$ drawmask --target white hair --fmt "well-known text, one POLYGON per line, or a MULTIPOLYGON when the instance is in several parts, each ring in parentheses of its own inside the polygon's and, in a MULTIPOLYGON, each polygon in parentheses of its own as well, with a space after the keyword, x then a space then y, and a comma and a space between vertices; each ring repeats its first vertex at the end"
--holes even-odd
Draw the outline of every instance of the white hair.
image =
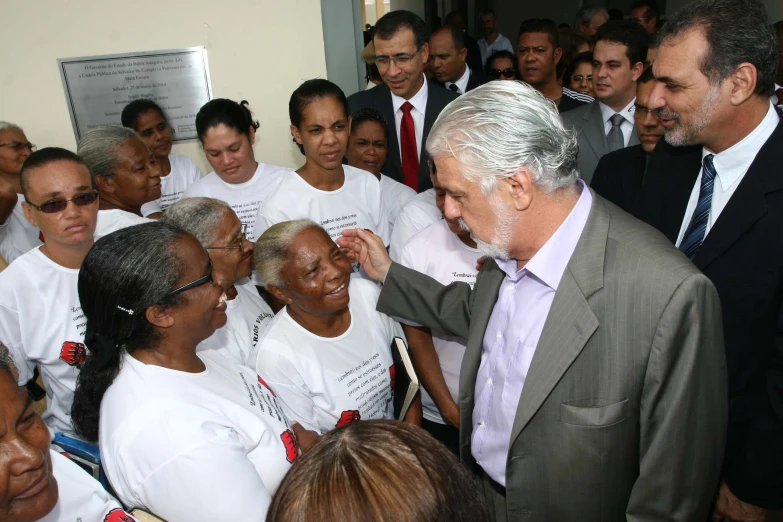
POLYGON ((323 230, 318 224, 308 219, 298 219, 275 224, 268 229, 258 238, 254 247, 254 264, 266 286, 270 285, 285 289, 285 284, 281 276, 282 270, 290 255, 289 248, 295 237, 305 230, 312 228, 323 230))
POLYGON ((120 165, 120 159, 118 155, 118 149, 130 139, 137 139, 143 142, 137 133, 131 129, 119 126, 101 126, 90 130, 82 136, 77 145, 77 154, 87 165, 93 177, 100 176, 111 179, 120 165))
POLYGON ((18 125, 8 122, 4 121, 0 121, 0 132, 11 129, 16 129, 21 131, 22 129, 18 125))
POLYGON ((160 221, 174 225, 194 235, 204 247, 209 246, 216 239, 216 233, 228 212, 234 215, 233 209, 224 201, 212 198, 200 197, 182 199, 167 208, 160 221))
POLYGON ((575 184, 579 175, 576 161, 578 149, 575 131, 565 128, 554 104, 525 82, 493 81, 463 95, 451 103, 440 113, 429 134, 426 147, 432 157, 452 155, 460 164, 462 174, 468 180, 479 183, 486 196, 495 190, 497 178, 511 177, 524 167, 530 170, 535 185, 546 194, 575 184))

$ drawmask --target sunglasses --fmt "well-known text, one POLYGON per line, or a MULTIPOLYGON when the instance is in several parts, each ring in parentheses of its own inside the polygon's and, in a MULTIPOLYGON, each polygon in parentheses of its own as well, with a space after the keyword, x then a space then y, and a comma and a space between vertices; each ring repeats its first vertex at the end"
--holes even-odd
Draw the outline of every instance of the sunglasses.
POLYGON ((70 199, 53 199, 45 202, 39 206, 27 201, 28 204, 33 208, 44 213, 48 214, 61 212, 66 209, 68 202, 73 202, 75 205, 80 207, 89 205, 95 202, 99 196, 97 191, 94 191, 78 195, 70 199))
POLYGON ((501 76, 505 78, 515 78, 515 70, 512 68, 507 68, 502 70, 498 69, 493 69, 489 70, 489 76, 496 79, 500 78, 501 76))
POLYGON ((213 282, 213 264, 210 258, 208 265, 208 273, 204 276, 194 281, 176 289, 169 292, 165 297, 170 297, 205 284, 213 282))

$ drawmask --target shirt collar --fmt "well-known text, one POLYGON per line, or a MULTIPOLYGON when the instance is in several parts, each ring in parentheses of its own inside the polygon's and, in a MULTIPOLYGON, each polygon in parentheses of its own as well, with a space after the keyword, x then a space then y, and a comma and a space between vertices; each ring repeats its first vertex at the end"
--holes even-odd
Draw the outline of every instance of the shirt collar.
MULTIPOLYGON (((758 152, 774 131, 780 120, 774 106, 770 103, 769 110, 760 124, 749 134, 739 142, 727 149, 713 156, 713 163, 718 178, 724 191, 729 189, 732 185, 746 173, 758 152)), ((702 158, 712 153, 703 147, 702 158)))
POLYGON ((424 80, 421 88, 410 100, 406 100, 403 98, 391 93, 394 112, 396 113, 401 110, 401 106, 407 101, 411 103, 415 109, 423 115, 425 114, 428 96, 428 82, 425 76, 422 74, 424 80))
MULTIPOLYGON (((625 120, 634 125, 633 113, 635 106, 635 96, 622 110, 618 112, 625 120)), ((599 105, 601 112, 604 124, 606 124, 609 120, 616 112, 610 107, 602 102, 599 101, 599 105)))
POLYGON ((593 199, 590 191, 582 180, 578 180, 582 192, 576 204, 562 224, 521 270, 517 271, 517 261, 512 259, 506 260, 495 260, 498 265, 512 281, 518 281, 525 273, 530 273, 549 287, 556 291, 563 274, 574 251, 588 219, 593 199))
POLYGON ((467 86, 471 73, 471 69, 466 64, 465 70, 462 76, 455 82, 445 82, 446 89, 448 89, 452 83, 456 84, 460 91, 463 95, 466 91, 467 86))

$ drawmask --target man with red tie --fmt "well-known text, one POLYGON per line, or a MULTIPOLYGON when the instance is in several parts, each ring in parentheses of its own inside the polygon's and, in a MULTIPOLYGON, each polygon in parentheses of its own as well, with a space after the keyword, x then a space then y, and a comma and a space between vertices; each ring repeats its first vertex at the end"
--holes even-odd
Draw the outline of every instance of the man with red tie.
POLYGON ((394 123, 395 139, 389 139, 389 154, 382 171, 386 175, 420 192, 432 187, 427 165, 427 153, 423 145, 434 122, 442 109, 459 95, 427 81, 423 71, 429 57, 425 22, 411 11, 400 10, 388 13, 377 22, 374 33, 375 61, 384 83, 369 90, 359 92, 347 98, 351 113, 363 108, 373 108, 383 115, 390 127, 394 123))

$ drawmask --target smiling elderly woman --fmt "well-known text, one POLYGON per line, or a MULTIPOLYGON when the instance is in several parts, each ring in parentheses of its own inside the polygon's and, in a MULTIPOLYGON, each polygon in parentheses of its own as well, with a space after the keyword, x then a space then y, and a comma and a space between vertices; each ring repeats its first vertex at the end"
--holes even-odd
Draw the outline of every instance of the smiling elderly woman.
POLYGON ((260 340, 254 362, 257 373, 275 390, 289 418, 295 419, 306 428, 322 433, 358 420, 393 418, 390 344, 394 337, 403 335, 397 323, 389 317, 374 311, 380 290, 374 283, 350 277, 352 264, 323 228, 308 220, 296 220, 274 224, 258 239, 254 250, 255 264, 269 291, 286 305, 273 320, 264 337, 260 340))

